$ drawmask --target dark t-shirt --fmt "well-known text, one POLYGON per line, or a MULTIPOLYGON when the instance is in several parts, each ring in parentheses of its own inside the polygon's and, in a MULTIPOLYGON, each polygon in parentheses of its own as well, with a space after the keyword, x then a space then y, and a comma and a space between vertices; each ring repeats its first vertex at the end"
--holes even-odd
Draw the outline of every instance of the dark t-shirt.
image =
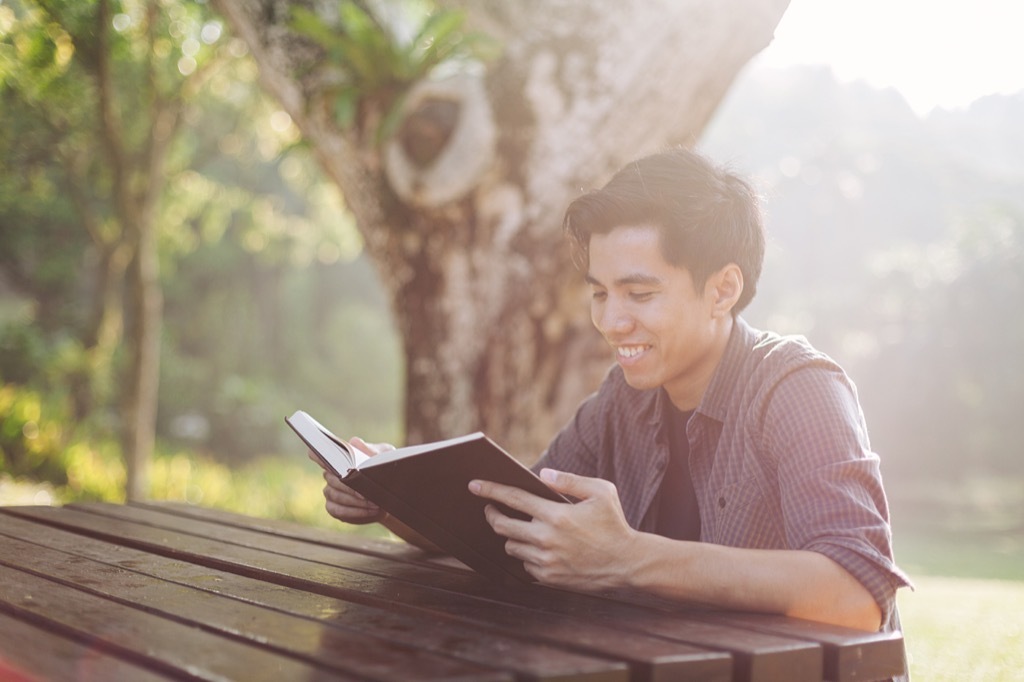
POLYGON ((686 426, 694 411, 681 412, 670 403, 666 411, 666 417, 669 422, 669 459, 658 495, 658 511, 655 532, 660 535, 677 540, 699 541, 700 537, 700 515, 689 466, 689 443, 686 431, 686 426))

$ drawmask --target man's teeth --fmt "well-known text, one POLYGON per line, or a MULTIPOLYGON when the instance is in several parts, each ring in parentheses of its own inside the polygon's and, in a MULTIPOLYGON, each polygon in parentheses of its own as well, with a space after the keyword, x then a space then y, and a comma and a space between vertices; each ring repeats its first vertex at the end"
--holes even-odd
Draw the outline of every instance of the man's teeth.
POLYGON ((648 347, 644 346, 621 346, 617 348, 617 353, 621 356, 629 358, 633 357, 643 352, 648 347))

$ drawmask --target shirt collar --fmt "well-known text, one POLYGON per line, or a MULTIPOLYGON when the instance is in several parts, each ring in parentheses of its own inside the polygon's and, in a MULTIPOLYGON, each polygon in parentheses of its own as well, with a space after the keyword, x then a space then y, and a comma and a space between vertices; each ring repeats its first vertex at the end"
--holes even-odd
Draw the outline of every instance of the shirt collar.
MULTIPOLYGON (((727 412, 733 385, 741 370, 746 351, 756 343, 758 332, 741 318, 736 316, 726 347, 710 383, 695 411, 723 423, 727 412)), ((666 390, 662 387, 652 391, 654 400, 649 399, 646 406, 647 422, 652 427, 660 427, 669 409, 673 408, 666 390)))
POLYGON ((723 423, 730 404, 734 385, 742 369, 743 361, 747 351, 755 344, 758 332, 738 316, 734 318, 734 323, 725 349, 709 385, 696 411, 723 423))

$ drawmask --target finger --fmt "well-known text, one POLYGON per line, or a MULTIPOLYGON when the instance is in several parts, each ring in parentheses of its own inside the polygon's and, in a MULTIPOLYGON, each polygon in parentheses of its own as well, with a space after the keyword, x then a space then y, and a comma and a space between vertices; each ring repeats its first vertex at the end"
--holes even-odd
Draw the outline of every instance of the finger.
POLYGON ((379 520, 384 514, 379 506, 369 501, 354 491, 343 485, 337 488, 329 486, 324 488, 325 508, 331 516, 340 520, 351 523, 367 523, 379 520))
MULTIPOLYGON (((532 521, 525 521, 505 515, 493 505, 486 505, 485 510, 488 522, 497 534, 506 539, 504 547, 506 553, 511 557, 522 560, 527 567, 532 565, 543 571, 552 558, 551 535, 550 530, 545 524, 532 521)), ((526 568, 538 580, 541 574, 526 568)))
POLYGON ((323 472, 323 477, 324 479, 330 487, 339 488, 344 488, 348 489, 348 487, 336 473, 330 470, 326 469, 323 472))
POLYGON ((379 508, 375 508, 354 507, 335 503, 329 499, 325 506, 327 513, 333 517, 345 522, 352 523, 367 523, 377 521, 383 516, 383 512, 379 508))
POLYGON ((534 530, 531 523, 509 517, 503 514, 493 505, 486 505, 485 514, 489 523, 497 534, 506 538, 504 547, 507 554, 512 557, 522 560, 525 564, 538 563, 543 551, 537 544, 537 540, 534 536, 534 530))
POLYGON ((355 508, 370 509, 378 509, 378 506, 349 488, 343 487, 337 488, 328 486, 324 488, 324 495, 327 500, 338 505, 355 508))
POLYGON ((369 455, 373 456, 377 452, 368 444, 362 439, 358 437, 354 437, 349 440, 349 443, 363 452, 369 455))
POLYGON ((532 530, 530 522, 513 518, 503 513, 494 505, 488 504, 484 510, 485 517, 488 523, 496 533, 504 537, 525 541, 530 541, 532 538, 532 530))
POLYGON ((349 443, 363 452, 371 456, 395 449, 395 447, 388 443, 380 443, 372 444, 365 442, 362 438, 354 437, 349 440, 349 443))
POLYGON ((474 480, 469 483, 469 490, 475 495, 498 502, 532 517, 540 515, 549 505, 558 504, 544 499, 518 488, 485 480, 474 480))
POLYGON ((505 550, 508 555, 519 560, 523 561, 526 567, 533 566, 541 567, 543 565, 541 560, 542 550, 531 544, 522 542, 512 539, 508 539, 505 544, 505 550))
POLYGON ((611 496, 617 497, 617 492, 614 484, 604 479, 582 476, 567 472, 546 468, 540 471, 540 478, 546 482, 553 489, 562 494, 582 500, 598 497, 611 496))

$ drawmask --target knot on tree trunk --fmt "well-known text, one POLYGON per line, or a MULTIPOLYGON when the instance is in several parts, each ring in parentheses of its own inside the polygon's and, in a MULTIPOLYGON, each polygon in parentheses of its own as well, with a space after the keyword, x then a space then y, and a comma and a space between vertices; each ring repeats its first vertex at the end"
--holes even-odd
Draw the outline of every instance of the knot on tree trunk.
POLYGON ((397 131, 388 142, 385 151, 385 169, 388 181, 395 193, 406 203, 422 207, 436 207, 461 198, 476 186, 493 161, 497 133, 489 100, 484 86, 483 75, 481 71, 462 71, 445 77, 421 81, 412 87, 403 106, 397 131))

